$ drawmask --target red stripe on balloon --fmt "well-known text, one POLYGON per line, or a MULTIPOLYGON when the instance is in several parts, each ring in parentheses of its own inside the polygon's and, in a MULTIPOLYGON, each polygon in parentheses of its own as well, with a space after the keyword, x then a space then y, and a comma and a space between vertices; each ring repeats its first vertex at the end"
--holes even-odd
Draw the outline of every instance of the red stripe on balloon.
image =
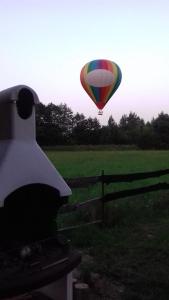
POLYGON ((101 102, 97 102, 95 103, 98 108, 99 109, 103 109, 105 105, 105 103, 101 102))
POLYGON ((101 68, 103 69, 107 69, 107 64, 106 60, 102 60, 101 63, 101 68))
POLYGON ((105 99, 108 92, 109 94, 110 86, 107 86, 105 87, 100 88, 100 101, 104 102, 105 104, 105 99))

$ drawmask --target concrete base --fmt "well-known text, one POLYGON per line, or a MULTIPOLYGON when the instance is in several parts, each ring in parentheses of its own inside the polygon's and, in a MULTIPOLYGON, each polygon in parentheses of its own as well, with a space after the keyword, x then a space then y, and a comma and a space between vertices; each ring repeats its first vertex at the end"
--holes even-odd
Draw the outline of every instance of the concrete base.
POLYGON ((73 300, 73 287, 72 272, 59 280, 48 285, 47 285, 37 291, 48 297, 52 300, 73 300))

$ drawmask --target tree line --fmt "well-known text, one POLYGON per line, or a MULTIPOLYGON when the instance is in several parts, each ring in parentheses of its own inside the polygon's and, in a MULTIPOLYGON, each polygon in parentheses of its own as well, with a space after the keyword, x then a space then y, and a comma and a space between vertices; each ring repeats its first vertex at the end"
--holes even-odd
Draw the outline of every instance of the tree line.
POLYGON ((86 118, 84 114, 76 113, 75 115, 70 108, 65 104, 56 105, 52 103, 45 105, 41 103, 36 106, 36 110, 37 142, 42 146, 69 145, 106 145, 110 144, 119 145, 134 145, 139 148, 144 149, 169 149, 169 115, 163 112, 159 113, 158 117, 154 118, 149 122, 146 122, 135 113, 131 112, 122 116, 118 124, 115 121, 110 115, 107 125, 102 126, 97 118, 86 118))

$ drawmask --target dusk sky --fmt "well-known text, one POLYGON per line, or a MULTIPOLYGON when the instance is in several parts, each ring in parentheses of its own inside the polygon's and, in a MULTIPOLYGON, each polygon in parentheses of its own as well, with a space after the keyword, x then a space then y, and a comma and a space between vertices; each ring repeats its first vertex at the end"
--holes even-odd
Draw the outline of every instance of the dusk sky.
POLYGON ((42 103, 47 104, 51 102, 55 104, 66 103, 74 113, 79 112, 88 117, 97 117, 102 124, 106 124, 111 114, 117 123, 123 114, 127 114, 131 111, 136 113, 147 121, 158 115, 162 111, 169 114, 169 0, 144 0, 140 1, 134 0, 83 0, 0 0, 0 67, 1 73, 0 90, 19 84, 25 84, 33 88, 37 93, 42 103), (83 89, 80 82, 80 71, 84 64, 94 59, 103 59, 113 60, 120 66, 122 73, 122 81, 117 91, 105 106, 103 116, 98 116, 98 109, 83 89))

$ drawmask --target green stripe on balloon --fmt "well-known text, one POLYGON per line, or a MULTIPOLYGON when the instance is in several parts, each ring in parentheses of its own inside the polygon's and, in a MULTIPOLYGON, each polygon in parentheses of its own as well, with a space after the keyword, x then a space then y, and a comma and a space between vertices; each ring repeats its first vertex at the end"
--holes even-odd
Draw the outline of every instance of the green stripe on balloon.
POLYGON ((120 68, 119 69, 118 65, 116 65, 117 69, 117 72, 118 76, 116 80, 116 82, 113 89, 110 94, 109 94, 107 102, 109 100, 116 91, 118 88, 121 82, 122 78, 122 74, 120 68))
POLYGON ((96 100, 96 102, 99 102, 100 98, 100 92, 98 87, 96 87, 90 86, 91 89, 94 96, 96 100))

